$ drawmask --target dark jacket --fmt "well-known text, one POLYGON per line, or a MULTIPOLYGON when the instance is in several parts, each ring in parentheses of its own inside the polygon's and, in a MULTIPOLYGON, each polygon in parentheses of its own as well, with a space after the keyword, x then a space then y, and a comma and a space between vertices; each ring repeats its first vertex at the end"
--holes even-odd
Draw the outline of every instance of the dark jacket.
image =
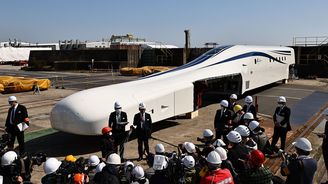
POLYGON ((232 120, 232 111, 228 110, 230 109, 225 109, 225 110, 222 115, 221 117, 221 111, 224 109, 220 109, 216 111, 216 113, 214 123, 214 128, 219 129, 219 131, 223 131, 225 129, 225 125, 233 126, 231 125, 233 124, 228 124, 229 121, 232 120))
POLYGON ((235 184, 238 179, 238 175, 236 171, 235 170, 235 169, 232 164, 229 160, 222 160, 221 167, 221 169, 228 169, 233 177, 235 184))
MULTIPOLYGON (((28 113, 26 107, 22 105, 18 104, 18 105, 15 112, 15 116, 13 122, 13 124, 10 123, 10 119, 11 113, 13 109, 13 107, 11 107, 9 108, 6 120, 6 124, 5 125, 8 130, 12 132, 13 131, 19 131, 18 127, 16 126, 20 123, 24 122, 24 119, 28 117, 28 113)), ((27 123, 28 125, 28 122, 27 123)))
POLYGON ((150 184, 170 184, 170 181, 168 177, 161 171, 155 171, 155 174, 152 176, 151 177, 149 181, 150 184))
POLYGON ((117 147, 114 140, 113 136, 107 135, 103 135, 102 138, 101 142, 100 149, 102 153, 102 158, 107 158, 107 156, 113 153, 116 153, 117 151, 117 147))
POLYGON ((255 120, 256 118, 257 120, 257 114, 256 107, 252 104, 251 104, 248 109, 247 111, 247 107, 249 106, 245 105, 243 106, 243 110, 245 113, 249 112, 253 114, 255 120))
POLYGON ((270 170, 266 167, 258 167, 260 168, 247 169, 240 173, 239 176, 240 183, 245 184, 271 184, 273 175, 270 170))
POLYGON ((151 136, 152 120, 150 114, 146 113, 145 114, 145 120, 143 128, 141 128, 141 117, 140 113, 136 113, 134 117, 133 125, 137 126, 136 129, 136 133, 138 138, 147 138, 147 139, 151 136))
POLYGON ((243 144, 239 143, 241 144, 236 144, 231 148, 230 148, 227 153, 228 161, 229 159, 236 170, 238 172, 244 169, 244 162, 247 158, 249 154, 249 151, 243 144))
MULTIPOLYGON (((285 176, 287 175, 286 184, 296 184, 294 183, 303 184, 312 184, 313 182, 314 175, 317 169, 317 161, 314 159, 310 157, 301 155, 298 158, 291 161, 289 163, 287 166, 289 173, 285 173, 286 169, 281 169, 281 173, 284 177, 285 176)), ((281 166, 284 167, 284 165, 281 166)))
POLYGON ((114 165, 106 165, 101 172, 96 174, 93 180, 98 184, 120 184, 120 181, 118 175, 118 171, 114 165))
POLYGON ((274 122, 277 122, 277 115, 284 117, 284 118, 280 123, 281 127, 287 126, 286 127, 288 132, 289 131, 291 130, 290 119, 291 112, 290 108, 286 107, 288 106, 283 106, 281 110, 281 107, 277 107, 275 110, 273 117, 274 122))
POLYGON ((127 115, 125 112, 121 111, 120 116, 120 122, 125 124, 121 124, 117 123, 116 114, 116 112, 112 112, 109 117, 109 122, 108 120, 109 127, 113 128, 112 129, 112 132, 116 142, 119 144, 120 144, 125 140, 126 136, 125 126, 127 123, 128 122, 127 115))

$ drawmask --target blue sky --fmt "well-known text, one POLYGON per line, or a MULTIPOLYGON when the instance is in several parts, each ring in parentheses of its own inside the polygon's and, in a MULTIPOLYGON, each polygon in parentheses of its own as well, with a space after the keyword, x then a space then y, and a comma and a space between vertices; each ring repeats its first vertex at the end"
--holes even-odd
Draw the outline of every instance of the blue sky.
POLYGON ((145 38, 149 41, 158 41, 179 46, 184 46, 184 29, 191 29, 191 47, 202 47, 205 42, 216 42, 220 44, 248 44, 271 45, 291 45, 294 36, 328 36, 328 21, 327 0, 318 0, 314 1, 304 0, 276 0, 272 1, 258 0, 209 0, 205 1, 187 0, 167 0, 163 1, 147 0, 124 0, 118 1, 100 0, 1 0, 0 5, 0 41, 6 41, 10 38, 31 42, 56 42, 67 39, 92 40, 100 40, 104 38, 109 38, 112 34, 123 35, 130 33, 139 38, 145 38))

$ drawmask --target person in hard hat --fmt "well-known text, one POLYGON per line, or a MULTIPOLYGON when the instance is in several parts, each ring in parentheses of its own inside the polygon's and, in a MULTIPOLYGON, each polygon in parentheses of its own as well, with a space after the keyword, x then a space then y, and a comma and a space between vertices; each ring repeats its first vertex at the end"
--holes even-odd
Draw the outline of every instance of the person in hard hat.
POLYGON ((196 173, 195 164, 195 160, 192 156, 188 155, 181 160, 183 164, 184 174, 183 179, 185 184, 195 184, 196 182, 196 173))
POLYGON ((245 147, 249 149, 249 151, 256 150, 258 149, 257 143, 250 137, 250 132, 249 128, 244 125, 240 125, 233 130, 237 131, 240 134, 242 138, 242 142, 241 143, 245 145, 245 147))
POLYGON ((251 132, 251 138, 256 142, 258 150, 259 150, 265 154, 273 154, 269 140, 269 139, 266 133, 265 134, 265 129, 261 127, 259 122, 254 120, 249 123, 249 126, 248 126, 251 132))
POLYGON ((2 155, 1 160, 0 174, 2 177, 2 182, 0 183, 9 183, 7 184, 16 183, 23 183, 23 177, 19 175, 21 174, 13 169, 18 169, 17 166, 17 164, 15 162, 19 159, 17 153, 13 151, 8 151, 2 155))
POLYGON ((234 106, 233 109, 233 113, 234 111, 232 118, 232 119, 233 128, 235 128, 240 125, 243 124, 243 122, 242 124, 244 114, 245 114, 243 110, 241 105, 238 104, 234 106))
POLYGON ((87 174, 81 173, 74 173, 73 176, 73 184, 82 184, 89 183, 89 176, 87 174))
POLYGON ((219 154, 222 161, 221 166, 222 169, 228 169, 230 172, 233 178, 235 183, 238 183, 239 179, 238 178, 238 174, 232 164, 230 160, 227 159, 227 150, 225 148, 221 147, 217 147, 214 151, 215 151, 219 154))
POLYGON ((102 170, 99 174, 97 172, 97 178, 95 175, 94 181, 98 184, 120 184, 119 173, 119 169, 121 165, 121 159, 119 155, 115 153, 113 153, 109 155, 106 162, 107 162, 107 164, 102 170))
POLYGON ((245 168, 245 162, 247 159, 247 155, 249 154, 249 150, 240 142, 242 142, 242 138, 240 134, 236 131, 232 130, 234 131, 230 131, 227 135, 227 138, 229 142, 228 149, 228 155, 227 153, 228 160, 230 160, 237 172, 245 168))
POLYGON ((311 184, 313 183, 314 175, 317 169, 317 161, 311 157, 309 156, 311 151, 312 151, 312 147, 311 142, 307 139, 303 137, 302 138, 298 138, 294 143, 293 141, 293 146, 295 147, 296 151, 293 155, 297 158, 286 158, 285 154, 281 154, 282 156, 281 173, 283 176, 287 176, 286 180, 286 184, 294 184, 296 183, 311 184))
POLYGON ((246 113, 249 112, 253 114, 254 119, 257 119, 257 112, 256 108, 253 104, 253 100, 252 96, 246 96, 244 101, 245 103, 243 107, 243 111, 246 113))
POLYGON ((221 139, 223 135, 223 139, 226 143, 226 139, 225 135, 233 128, 232 125, 232 113, 229 109, 229 104, 227 100, 222 100, 220 103, 221 108, 220 109, 216 111, 216 113, 214 121, 214 125, 216 136, 215 138, 217 139, 221 139))
POLYGON ((102 162, 101 162, 96 166, 95 173, 95 174, 93 178, 92 177, 92 182, 95 183, 97 182, 95 181, 99 181, 101 180, 100 177, 102 177, 102 176, 101 172, 106 165, 106 163, 102 162))
POLYGON ((236 103, 238 97, 237 96, 236 94, 231 94, 229 98, 229 105, 228 109, 231 111, 233 111, 234 107, 239 104, 236 103))
POLYGON ((88 174, 89 178, 93 179, 96 173, 96 168, 101 162, 101 161, 97 155, 90 155, 90 157, 88 159, 88 165, 87 163, 88 169, 88 174))
MULTIPOLYGON (((322 148, 322 152, 326 168, 327 172, 327 176, 328 174, 328 109, 326 109, 323 114, 326 121, 325 124, 325 128, 324 133, 318 133, 319 138, 323 138, 322 148)), ((326 184, 328 184, 328 180, 327 179, 326 184)))
POLYGON ((128 137, 128 133, 126 130, 126 126, 128 123, 127 115, 126 112, 124 112, 123 113, 121 104, 119 102, 115 102, 114 105, 114 112, 110 113, 108 124, 112 129, 112 132, 115 142, 116 145, 119 146, 119 150, 117 147, 117 149, 119 152, 121 158, 124 159, 124 143, 128 140, 126 140, 128 137))
POLYGON ((132 171, 132 180, 131 184, 149 184, 149 180, 146 178, 145 177, 144 171, 142 167, 138 165, 139 166, 135 166, 132 171))
POLYGON ((10 139, 8 143, 8 147, 9 149, 13 149, 14 148, 14 144, 16 137, 19 144, 19 154, 22 155, 25 153, 24 131, 29 125, 29 121, 28 114, 26 107, 20 104, 18 104, 17 99, 15 96, 11 96, 8 98, 8 102, 10 106, 7 116, 5 125, 7 134, 10 134, 10 139))
POLYGON ((214 136, 213 132, 209 129, 205 129, 203 132, 203 138, 197 138, 198 141, 200 141, 205 144, 203 150, 199 152, 199 155, 202 156, 206 157, 208 154, 209 153, 214 150, 214 147, 212 143, 214 142, 213 136, 214 136))
POLYGON ((254 115, 252 113, 248 112, 244 114, 243 113, 243 117, 242 115, 240 122, 239 121, 239 125, 243 125, 248 126, 250 122, 254 120, 254 115))
POLYGON ((64 161, 72 163, 75 163, 77 159, 72 155, 67 155, 64 160, 64 161))
POLYGON ((44 164, 43 163, 43 168, 45 174, 46 174, 43 178, 42 176, 41 183, 44 184, 55 184, 59 183, 64 182, 62 177, 58 177, 56 172, 58 171, 62 163, 63 162, 59 161, 55 158, 48 158, 44 164))
POLYGON ((148 113, 146 113, 146 106, 144 103, 140 103, 139 106, 139 113, 135 114, 133 124, 136 128, 137 139, 138 143, 138 154, 139 156, 138 161, 142 160, 144 151, 143 148, 143 143, 144 145, 147 155, 150 155, 149 149, 149 145, 148 140, 151 136, 152 126, 152 122, 151 115, 148 113))
POLYGON ((276 109, 275 110, 273 117, 274 125, 274 132, 272 138, 271 146, 273 150, 278 150, 274 148, 276 148, 276 144, 279 138, 280 138, 281 145, 280 143, 280 149, 284 150, 285 148, 285 144, 286 140, 287 132, 291 130, 290 119, 291 112, 290 108, 286 106, 286 98, 283 96, 279 96, 277 101, 278 105, 276 109))
POLYGON ((208 184, 219 183, 232 184, 234 183, 233 178, 229 170, 227 169, 222 169, 220 168, 222 161, 219 154, 215 151, 211 151, 206 158, 207 163, 209 171, 207 172, 205 176, 201 178, 200 184, 208 184))
POLYGON ((102 128, 102 138, 100 148, 102 154, 102 158, 107 158, 107 156, 113 153, 117 153, 117 146, 115 145, 115 141, 111 131, 112 129, 109 127, 106 127, 102 128))
POLYGON ((166 170, 168 166, 168 162, 169 160, 165 153, 165 150, 164 145, 159 143, 160 144, 156 144, 155 148, 155 152, 154 159, 152 164, 152 168, 156 171, 157 170, 166 170))
POLYGON ((267 167, 263 166, 264 160, 265 162, 265 157, 263 153, 258 150, 254 150, 250 153, 248 161, 248 168, 239 173, 239 175, 240 183, 245 184, 272 184, 272 179, 273 175, 271 171, 267 167))

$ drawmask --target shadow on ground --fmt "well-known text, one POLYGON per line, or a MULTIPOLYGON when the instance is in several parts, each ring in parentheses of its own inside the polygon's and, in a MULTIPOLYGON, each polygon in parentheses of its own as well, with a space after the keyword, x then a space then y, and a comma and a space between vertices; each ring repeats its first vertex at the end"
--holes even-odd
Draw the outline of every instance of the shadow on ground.
MULTIPOLYGON (((72 154, 73 155, 79 155, 88 154, 100 151, 101 136, 87 136, 77 135, 60 132, 56 132, 47 135, 30 140, 25 143, 26 151, 30 153, 42 152, 47 154, 48 157, 61 157, 72 154)), ((152 131, 155 132, 164 129, 172 127, 178 125, 178 123, 170 120, 167 120, 159 122, 153 124, 152 131)), ((129 140, 130 141, 136 138, 135 133, 132 133, 129 140)))

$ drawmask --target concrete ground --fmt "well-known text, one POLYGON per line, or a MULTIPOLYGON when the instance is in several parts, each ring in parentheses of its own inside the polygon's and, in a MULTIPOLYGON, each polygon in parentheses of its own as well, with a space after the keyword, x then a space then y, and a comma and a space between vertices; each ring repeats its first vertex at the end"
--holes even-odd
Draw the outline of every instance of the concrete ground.
MULTIPOLYGON (((32 92, 16 93, 20 103, 24 104, 28 109, 31 122, 31 126, 25 133, 26 148, 28 152, 44 152, 50 157, 54 157, 61 159, 67 155, 72 154, 79 158, 81 156, 86 157, 92 154, 101 155, 99 151, 99 137, 95 136, 83 136, 68 134, 51 129, 49 118, 49 113, 56 102, 63 98, 80 90, 91 87, 111 84, 119 82, 132 80, 137 77, 125 77, 110 73, 81 73, 59 72, 23 72, 9 67, 4 69, 0 65, 0 75, 8 75, 10 74, 40 77, 55 76, 55 75, 64 77, 64 85, 65 89, 61 89, 60 84, 57 90, 54 85, 50 90, 42 91, 40 95, 33 95, 32 92)), ((213 130, 213 122, 216 110, 218 109, 218 103, 221 99, 217 96, 204 96, 205 102, 205 106, 198 111, 199 116, 193 119, 172 119, 155 123, 152 136, 157 140, 150 139, 150 146, 151 152, 154 152, 154 146, 158 143, 162 143, 168 152, 176 150, 175 145, 188 141, 198 144, 196 138, 201 136, 204 129, 209 128, 213 130)), ((271 86, 251 92, 249 95, 258 96, 259 106, 259 112, 263 114, 263 119, 262 123, 269 135, 272 134, 272 121, 270 118, 276 105, 275 101, 277 96, 283 95, 287 96, 289 106, 291 106, 316 91, 320 91, 328 93, 328 83, 326 79, 321 79, 317 80, 297 80, 293 81, 288 84, 280 84, 271 86)), ((145 169, 148 167, 144 161, 138 163, 133 159, 137 158, 137 141, 132 138, 126 145, 125 158, 134 160, 134 162, 142 165, 145 169)), ((13 94, 2 94, 0 100, 0 128, 3 128, 8 108, 7 97, 13 94)), ((40 178, 44 175, 42 167, 34 167, 32 178, 33 183, 40 183, 40 178)), ((321 140, 312 139, 316 143, 321 140)), ((241 105, 244 102, 240 101, 241 105)))

